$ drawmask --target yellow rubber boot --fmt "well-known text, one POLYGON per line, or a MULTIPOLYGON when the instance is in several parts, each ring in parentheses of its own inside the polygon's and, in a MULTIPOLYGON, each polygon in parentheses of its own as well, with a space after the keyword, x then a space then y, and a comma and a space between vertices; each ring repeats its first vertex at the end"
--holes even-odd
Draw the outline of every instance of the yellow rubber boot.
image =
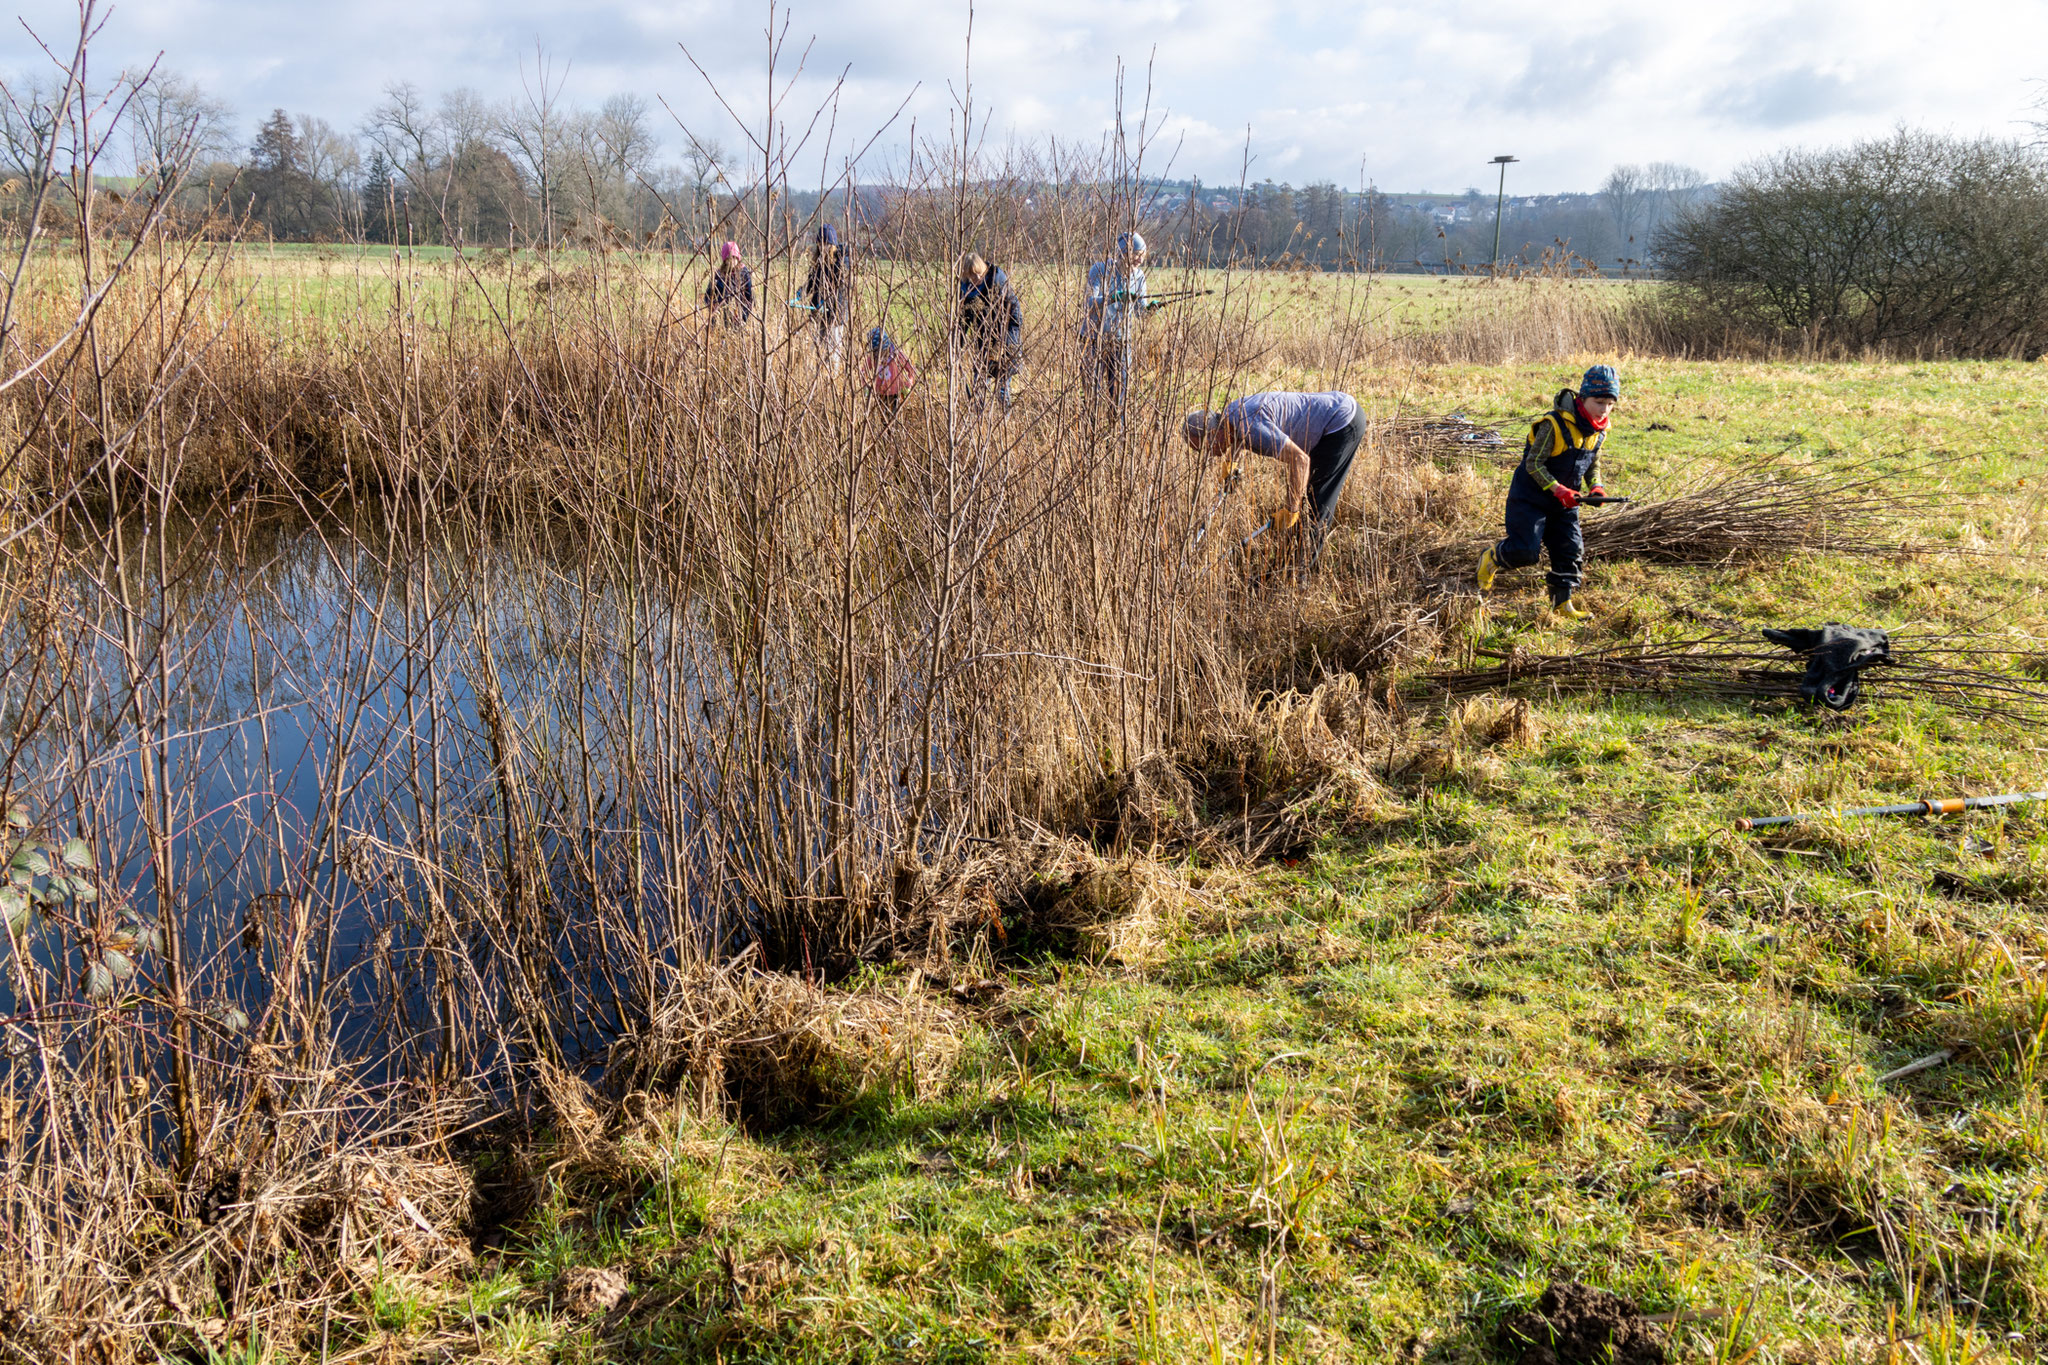
POLYGON ((1492 589, 1498 570, 1495 547, 1489 546, 1481 553, 1476 570, 1477 587, 1483 592, 1492 589))
POLYGON ((1552 609, 1555 614, 1575 621, 1588 619, 1591 614, 1572 599, 1568 597, 1552 603, 1552 609))

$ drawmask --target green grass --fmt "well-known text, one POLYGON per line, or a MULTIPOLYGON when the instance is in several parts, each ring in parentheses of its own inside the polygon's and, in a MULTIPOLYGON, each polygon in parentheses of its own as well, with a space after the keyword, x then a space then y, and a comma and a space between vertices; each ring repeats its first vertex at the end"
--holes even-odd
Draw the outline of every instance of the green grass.
MULTIPOLYGON (((226 276, 232 295, 257 319, 296 331, 311 325, 326 328, 387 317, 399 283, 429 316, 489 326, 500 316, 528 317, 544 303, 535 283, 551 276, 586 285, 596 259, 589 251, 563 250, 548 256, 479 246, 458 257, 450 248, 295 244, 252 244, 233 248, 226 276)), ((1382 335, 1441 326, 1481 300, 1488 283, 1476 277, 1366 276, 1255 271, 1178 270, 1156 267, 1151 272, 1152 289, 1213 288, 1216 296, 1176 307, 1197 313, 1229 306, 1234 314, 1321 329, 1338 318, 1368 319, 1382 335)), ((643 305, 673 292, 685 310, 701 296, 709 266, 686 253, 612 253, 603 264, 614 282, 644 285, 643 305)), ((1011 272, 1027 307, 1027 331, 1065 331, 1059 318, 1078 310, 1082 274, 1026 265, 1011 272)), ((765 300, 792 296, 805 266, 782 261, 757 280, 757 296, 765 300)), ((863 266, 862 276, 870 285, 918 274, 927 284, 942 273, 880 260, 863 266)), ((913 335, 916 329, 899 293, 888 325, 898 334, 913 335)), ((50 264, 55 278, 67 277, 73 265, 61 247, 50 264)), ((1594 280, 1577 286, 1623 296, 1624 287, 1594 280)))
MULTIPOLYGON (((2048 1339, 2048 1075, 2048 816, 2033 810, 1946 820, 1826 823, 1789 841, 1733 834, 1735 815, 1929 794, 2048 786, 2040 738, 1903 700, 1835 716, 1733 703, 1566 699, 1538 703, 1535 741, 1488 746, 1418 719, 1452 754, 1432 782, 1406 781, 1402 809, 1324 840, 1294 865, 1182 869, 1200 899, 1160 959, 1136 972, 1047 957, 1007 968, 1002 1008, 971 1027, 964 1057, 938 1099, 877 1101, 814 1128, 769 1135, 697 1130, 637 1176, 561 1194, 496 1271, 434 1309, 434 1328, 503 1358, 767 1361, 1249 1360, 1489 1361, 1495 1323, 1563 1276, 1630 1293, 1648 1311, 1716 1311, 1672 1332, 1683 1358, 1769 1361, 2026 1359, 2048 1339), (546 1286, 577 1262, 623 1266, 635 1286, 625 1312, 595 1325, 556 1316, 546 1286), (1955 1045, 1954 1062, 1886 1086, 1875 1078, 1911 1058, 1955 1045)), ((1781 449, 1814 461, 1949 450, 1943 486, 1969 498, 1923 528, 1933 550, 1903 560, 1811 557, 1709 570, 1593 563, 1585 592, 1597 619, 1564 631, 1539 616, 1536 574, 1505 580, 1476 634, 1545 648, 1664 628, 1680 606, 1770 625, 1842 620, 1900 628, 2047 635, 2038 480, 2044 370, 2020 364, 1716 365, 1631 361, 1606 465, 1609 487, 1634 493, 1781 449)), ((1568 365, 1385 372, 1362 390, 1376 410, 1531 414, 1575 371, 1568 365)), ((1506 456, 1463 472, 1493 506, 1509 472, 1506 456)))

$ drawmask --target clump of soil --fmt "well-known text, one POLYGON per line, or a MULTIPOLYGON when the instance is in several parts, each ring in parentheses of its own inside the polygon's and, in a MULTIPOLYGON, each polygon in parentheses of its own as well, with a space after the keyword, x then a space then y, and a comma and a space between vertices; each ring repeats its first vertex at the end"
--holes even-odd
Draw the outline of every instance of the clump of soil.
POLYGON ((1643 1317, 1634 1302, 1613 1293, 1572 1281, 1552 1282, 1533 1308, 1503 1320, 1496 1341, 1503 1354, 1525 1365, 1642 1365, 1664 1365, 1666 1357, 1661 1337, 1643 1317))

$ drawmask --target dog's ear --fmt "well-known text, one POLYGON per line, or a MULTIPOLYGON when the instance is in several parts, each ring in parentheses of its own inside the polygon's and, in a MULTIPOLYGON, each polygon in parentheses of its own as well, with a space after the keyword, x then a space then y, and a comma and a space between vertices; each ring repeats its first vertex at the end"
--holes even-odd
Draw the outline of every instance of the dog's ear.
POLYGON ((1781 629, 1766 628, 1761 632, 1766 639, 1797 653, 1808 653, 1818 647, 1824 634, 1821 630, 1809 628, 1781 629))

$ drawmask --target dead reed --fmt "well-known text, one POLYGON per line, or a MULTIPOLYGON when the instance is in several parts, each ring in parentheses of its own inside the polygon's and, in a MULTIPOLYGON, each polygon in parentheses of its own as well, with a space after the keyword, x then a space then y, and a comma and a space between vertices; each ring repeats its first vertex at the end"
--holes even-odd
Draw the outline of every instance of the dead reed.
MULTIPOLYGON (((436 1275, 461 1262, 485 1197, 457 1155, 465 1131, 513 1144, 527 1189, 556 1163, 619 1162, 635 1106, 776 1127, 941 1084, 959 1036, 950 996, 861 976, 877 957, 948 969, 1001 951, 1009 933, 1062 936, 1099 962, 1141 963, 1183 912, 1183 888, 1147 851, 1177 830, 1247 857, 1292 848, 1331 810, 1370 813, 1372 706, 1333 672, 1400 636, 1405 566, 1347 530, 1305 587, 1279 552, 1225 553, 1253 516, 1249 495, 1227 506, 1204 554, 1189 547, 1212 480, 1173 432, 1184 407, 1249 387, 1273 325, 1227 272, 1211 312, 1164 312, 1146 326, 1137 383, 1121 405, 1101 396, 1078 336, 1084 268, 1131 221, 1134 168, 1093 167, 1058 202, 1029 358, 1005 413, 953 328, 953 262, 1011 209, 957 145, 921 149, 887 228, 864 226, 844 336, 793 310, 729 330, 701 313, 693 263, 601 249, 524 276, 500 261, 458 259, 453 281, 408 257, 337 307, 272 321, 242 306, 232 250, 134 223, 114 257, 84 198, 74 242, 28 240, 0 328, 6 432, 5 788, 26 887, 6 916, 0 1315, 116 1359, 299 1340, 391 1277, 436 1275), (1070 847, 1051 869, 1036 831, 1087 827, 1129 773, 1199 777, 1210 809, 1126 801, 1115 856, 1070 847), (923 377, 900 407, 880 402, 864 369, 866 328, 883 325, 917 357, 923 377), (1034 850, 1004 873, 984 851, 1022 837, 1034 850)), ((761 296, 793 296, 809 226, 753 221, 761 296)), ((791 154, 763 134, 759 185, 786 186, 791 154)))

